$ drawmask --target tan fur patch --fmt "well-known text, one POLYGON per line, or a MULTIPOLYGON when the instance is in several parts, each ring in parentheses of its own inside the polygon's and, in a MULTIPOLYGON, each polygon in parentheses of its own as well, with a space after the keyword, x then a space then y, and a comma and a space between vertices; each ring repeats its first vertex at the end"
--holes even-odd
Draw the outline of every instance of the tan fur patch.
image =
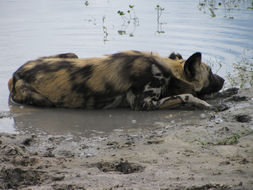
POLYGON ((46 97, 50 97, 49 98, 52 102, 56 102, 60 100, 62 96, 64 96, 68 95, 71 90, 71 86, 67 79, 69 78, 69 74, 67 70, 63 69, 60 70, 54 73, 41 74, 37 75, 36 79, 31 85, 36 91, 46 97))
POLYGON ((12 91, 13 83, 13 77, 9 79, 8 84, 8 88, 10 92, 12 91))

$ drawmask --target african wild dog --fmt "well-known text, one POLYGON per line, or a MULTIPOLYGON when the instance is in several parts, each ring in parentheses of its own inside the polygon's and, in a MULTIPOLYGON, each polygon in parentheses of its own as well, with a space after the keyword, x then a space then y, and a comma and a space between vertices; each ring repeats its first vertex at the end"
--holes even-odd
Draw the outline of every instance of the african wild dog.
POLYGON ((13 75, 8 84, 10 92, 10 96, 15 102, 39 106, 77 108, 103 108, 130 107, 135 110, 152 110, 157 109, 172 108, 185 103, 204 108, 212 108, 212 106, 197 97, 214 92, 218 92, 222 88, 224 81, 221 77, 212 73, 211 68, 201 61, 201 53, 195 53, 186 60, 183 59, 181 55, 173 53, 168 57, 162 57, 155 53, 150 52, 126 51, 110 55, 106 55, 102 57, 79 59, 76 55, 71 53, 39 58, 28 62, 19 68, 13 75))

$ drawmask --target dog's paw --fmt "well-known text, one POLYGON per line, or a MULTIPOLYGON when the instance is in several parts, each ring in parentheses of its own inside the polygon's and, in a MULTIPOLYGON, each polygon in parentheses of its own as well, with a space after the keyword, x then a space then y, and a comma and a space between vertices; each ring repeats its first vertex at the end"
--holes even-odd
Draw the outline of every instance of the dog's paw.
POLYGON ((230 107, 228 105, 224 104, 218 104, 220 105, 213 106, 215 110, 213 111, 221 112, 229 109, 230 107))
POLYGON ((227 89, 223 91, 220 93, 222 97, 227 97, 234 96, 232 95, 238 94, 239 88, 231 88, 227 89))

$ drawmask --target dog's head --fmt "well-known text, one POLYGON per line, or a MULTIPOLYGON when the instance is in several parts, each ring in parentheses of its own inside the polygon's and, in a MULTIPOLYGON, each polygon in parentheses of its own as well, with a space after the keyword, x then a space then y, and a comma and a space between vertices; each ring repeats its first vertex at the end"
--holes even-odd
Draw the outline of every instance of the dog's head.
POLYGON ((201 95, 209 94, 214 92, 218 92, 223 86, 224 82, 223 78, 217 75, 212 73, 211 67, 202 62, 201 55, 202 54, 198 52, 196 53, 195 53, 186 60, 183 67, 184 67, 184 74, 187 80, 188 81, 193 84, 194 88, 195 91, 198 96, 203 96, 201 95))

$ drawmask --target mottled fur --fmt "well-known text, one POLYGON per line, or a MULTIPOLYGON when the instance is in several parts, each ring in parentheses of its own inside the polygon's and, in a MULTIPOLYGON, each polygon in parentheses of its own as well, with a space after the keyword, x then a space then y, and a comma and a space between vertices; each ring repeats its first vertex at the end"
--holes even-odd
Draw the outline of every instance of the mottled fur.
POLYGON ((28 62, 19 68, 13 75, 9 82, 10 97, 16 102, 32 105, 56 107, 79 108, 103 108, 130 107, 135 110, 149 110, 175 107, 183 103, 187 103, 192 104, 198 107, 210 108, 210 105, 196 96, 198 96, 218 91, 222 88, 224 80, 217 75, 212 74, 211 68, 205 64, 201 62, 201 53, 194 53, 189 59, 184 60, 180 54, 173 53, 168 57, 163 57, 153 52, 126 51, 110 55, 106 55, 102 57, 79 59, 75 54, 71 53, 39 58, 28 62))

